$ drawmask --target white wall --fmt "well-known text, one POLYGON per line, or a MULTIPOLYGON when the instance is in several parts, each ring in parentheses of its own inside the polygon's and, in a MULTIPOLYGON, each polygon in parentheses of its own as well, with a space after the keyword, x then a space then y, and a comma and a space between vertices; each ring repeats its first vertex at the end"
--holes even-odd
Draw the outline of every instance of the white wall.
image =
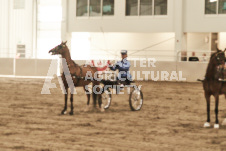
POLYGON ((184 23, 185 21, 184 28, 184 32, 225 32, 226 30, 226 14, 222 15, 205 15, 205 0, 184 0, 185 2, 184 4, 185 8, 184 23))
POLYGON ((8 19, 9 15, 8 10, 9 1, 4 0, 0 0, 0 23, 1 21, 0 28, 1 26, 0 31, 0 45, 1 57, 2 55, 3 57, 3 53, 7 53, 4 56, 7 56, 9 44, 8 42, 9 36, 8 31, 9 33, 8 19))
MULTIPOLYGON (((225 41, 226 37, 224 32, 226 32, 226 15, 211 15, 213 16, 204 15, 204 0, 168 0, 168 16, 135 17, 125 16, 125 0, 115 0, 115 15, 112 17, 98 17, 76 18, 76 0, 63 0, 62 4, 68 6, 63 8, 63 21, 66 23, 62 38, 66 33, 75 32, 89 32, 90 38, 85 38, 90 44, 90 51, 97 49, 114 51, 113 54, 117 55, 121 49, 136 50, 141 50, 145 48, 148 50, 171 50, 163 53, 145 52, 139 51, 136 55, 166 55, 182 50, 184 43, 181 43, 184 32, 188 33, 188 45, 186 46, 187 50, 199 49, 200 50, 209 50, 207 44, 203 43, 203 38, 207 33, 212 32, 220 31, 219 38, 219 48, 222 49, 226 48, 225 41), (171 37, 173 34, 175 38, 154 47, 148 47, 171 37), (189 35, 189 33, 195 34, 196 33, 202 35, 189 35)), ((33 29, 34 20, 33 15, 34 6, 33 5, 35 0, 25 0, 25 9, 13 10, 13 4, 14 0, 0 0, 0 18, 1 24, 0 33, 0 57, 15 57, 16 47, 17 44, 25 44, 27 53, 29 53, 28 58, 34 56, 33 52, 34 52, 33 40, 35 33, 33 29)), ((74 38, 76 39, 73 51, 79 51, 82 46, 80 42, 80 37, 74 38)), ((39 46, 39 52, 43 51, 42 57, 46 56, 45 52, 49 51, 45 49, 42 42, 39 46)), ((108 55, 109 53, 105 51, 97 51, 96 54, 103 57, 108 55)), ((55 42, 54 36, 44 35, 47 38, 42 41, 50 42, 50 39, 55 42), (48 36, 52 38, 47 39, 48 36)), ((50 0, 55 4, 56 0, 50 0)), ((52 44, 47 47, 55 47, 52 44)), ((50 26, 51 30, 54 26, 50 26)), ((57 37, 61 37, 59 33, 57 37)))
POLYGON ((15 57, 16 49, 17 44, 25 44, 26 46, 27 57, 32 57, 33 49, 33 40, 32 42, 33 36, 33 0, 25 0, 25 2, 24 9, 14 9, 14 0, 0 0, 0 12, 1 10, 0 19, 1 24, 0 33, 0 57, 15 57))
POLYGON ((221 32, 219 33, 218 34, 219 37, 218 38, 218 45, 219 49, 224 50, 226 47, 226 32, 221 32))
MULTIPOLYGON (((226 26, 226 15, 204 15, 205 4, 205 0, 168 0, 168 14, 165 16, 153 16, 149 17, 145 16, 125 16, 125 0, 115 0, 115 15, 112 17, 101 16, 95 17, 76 17, 76 0, 68 0, 67 9, 67 23, 66 30, 68 33, 75 32, 89 32, 91 37, 87 39, 90 41, 90 49, 95 49, 94 44, 99 48, 106 50, 117 49, 113 54, 117 54, 119 49, 129 49, 138 50, 147 47, 160 38, 157 36, 165 33, 174 33, 174 39, 168 43, 170 50, 174 46, 173 51, 168 52, 171 53, 177 54, 177 52, 185 50, 190 51, 210 51, 210 41, 205 43, 205 37, 209 36, 209 40, 212 38, 208 35, 212 32, 219 32, 226 31, 225 24, 226 26), (99 31, 99 35, 95 34, 99 31), (149 37, 146 35, 152 35, 149 37)), ((157 47, 163 47, 160 49, 167 50, 167 45, 160 45, 157 47)), ((163 53, 157 51, 155 55, 160 55, 163 53)), ((224 45, 222 39, 219 45, 224 45)), ((147 52, 140 52, 141 56, 147 52)), ((99 53, 104 56, 108 53, 99 53)), ((152 53, 145 55, 154 55, 152 53)))
POLYGON ((177 1, 179 0, 168 0, 168 14, 167 16, 137 17, 125 16, 125 0, 115 0, 115 15, 112 17, 76 17, 76 0, 68 0, 68 32, 101 32, 103 28, 104 32, 173 32, 177 32, 178 25, 178 18, 182 18, 181 20, 179 19, 182 23, 183 27, 183 32, 226 32, 225 24, 226 26, 226 15, 205 15, 204 10, 205 12, 205 0, 184 0, 177 1))
POLYGON ((136 58, 145 57, 145 58, 149 57, 154 58, 161 60, 166 60, 171 61, 175 60, 174 56, 175 34, 173 33, 122 33, 116 32, 112 33, 106 32, 108 33, 97 33, 89 32, 91 33, 85 32, 87 33, 79 32, 74 32, 72 35, 71 50, 71 54, 73 59, 80 59, 78 60, 87 59, 94 59, 113 58, 120 57, 120 50, 124 49, 128 50, 128 54, 130 58, 136 58))
POLYGON ((52 57, 48 53, 49 50, 61 43, 61 29, 62 13, 61 0, 38 0, 38 4, 37 25, 38 26, 37 31, 37 50, 36 57, 42 59, 49 59, 52 57))
POLYGON ((173 41, 175 37, 174 33, 90 33, 91 38, 92 48, 95 48, 95 45, 100 48, 107 49, 120 49, 118 50, 125 49, 138 50, 147 48, 156 50, 170 50, 174 49, 174 41, 173 41), (167 42, 162 42, 165 41, 167 42), (159 45, 154 45, 157 44, 159 45))
POLYGON ((211 42, 211 38, 209 33, 187 33, 187 50, 192 51, 203 51, 208 50, 210 49, 209 44, 211 42), (206 38, 210 39, 207 41, 205 41, 205 37, 206 38))
POLYGON ((149 17, 135 16, 125 16, 125 0, 115 0, 115 15, 112 17, 76 17, 76 0, 68 0, 67 11, 68 9, 68 20, 67 18, 68 26, 68 32, 102 32, 102 30, 106 32, 172 32, 174 29, 174 24, 173 20, 174 12, 174 0, 168 0, 168 15, 166 16, 153 16, 149 17))

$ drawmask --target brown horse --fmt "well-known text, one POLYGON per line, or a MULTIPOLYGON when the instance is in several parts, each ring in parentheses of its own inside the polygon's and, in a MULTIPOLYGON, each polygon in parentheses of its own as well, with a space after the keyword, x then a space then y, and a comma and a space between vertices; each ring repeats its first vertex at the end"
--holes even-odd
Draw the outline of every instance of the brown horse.
MULTIPOLYGON (((73 101, 74 87, 78 87, 82 86, 87 93, 87 107, 89 106, 90 98, 90 94, 87 88, 88 84, 92 82, 93 84, 93 88, 97 87, 95 89, 98 93, 100 90, 99 86, 100 82, 99 81, 94 79, 95 75, 96 72, 97 74, 97 69, 94 67, 89 66, 91 65, 84 65, 80 66, 75 63, 71 58, 69 50, 66 44, 68 42, 62 42, 62 43, 49 51, 49 53, 52 53, 52 55, 60 55, 63 57, 61 58, 67 60, 65 62, 64 60, 62 62, 63 68, 63 72, 61 76, 65 90, 66 90, 65 97, 65 104, 64 108, 61 113, 62 114, 66 114, 67 107, 68 89, 69 88, 70 88, 71 94, 70 100, 71 104, 71 110, 68 114, 73 115, 73 101), (88 72, 89 73, 90 73, 92 77, 92 79, 90 78, 86 78, 88 72), (71 84, 70 82, 69 78, 72 78, 71 84)), ((94 107, 96 107, 96 99, 98 99, 99 106, 101 109, 101 111, 104 111, 102 104, 101 97, 101 95, 92 91, 93 98, 94 102, 94 107)))
POLYGON ((217 49, 217 52, 213 53, 211 56, 209 63, 207 67, 205 78, 203 81, 203 86, 206 100, 207 104, 207 122, 205 122, 204 127, 210 127, 210 96, 213 95, 215 99, 215 114, 216 118, 214 126, 214 128, 219 128, 218 114, 219 96, 219 95, 223 94, 226 95, 226 83, 219 81, 219 78, 222 78, 222 75, 224 71, 225 55, 224 51, 217 49))

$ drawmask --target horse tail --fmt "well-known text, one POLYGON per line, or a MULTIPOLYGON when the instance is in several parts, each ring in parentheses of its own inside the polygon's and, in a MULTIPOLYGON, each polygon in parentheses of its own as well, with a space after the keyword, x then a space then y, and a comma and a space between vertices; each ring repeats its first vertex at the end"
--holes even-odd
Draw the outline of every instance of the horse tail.
POLYGON ((96 103, 97 95, 94 89, 94 85, 93 83, 92 89, 92 93, 93 103, 94 107, 96 107, 96 103))

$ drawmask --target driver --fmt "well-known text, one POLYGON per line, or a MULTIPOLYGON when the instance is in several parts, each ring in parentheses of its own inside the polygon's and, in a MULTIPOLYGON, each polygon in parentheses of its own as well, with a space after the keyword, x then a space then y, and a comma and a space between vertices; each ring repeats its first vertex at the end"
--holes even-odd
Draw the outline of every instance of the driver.
POLYGON ((127 59, 127 50, 121 50, 121 56, 122 60, 120 61, 119 61, 113 65, 111 63, 109 64, 110 66, 109 68, 114 71, 118 69, 119 73, 118 72, 117 80, 118 84, 125 83, 129 85, 132 80, 132 77, 129 71, 130 66, 130 62, 127 59))

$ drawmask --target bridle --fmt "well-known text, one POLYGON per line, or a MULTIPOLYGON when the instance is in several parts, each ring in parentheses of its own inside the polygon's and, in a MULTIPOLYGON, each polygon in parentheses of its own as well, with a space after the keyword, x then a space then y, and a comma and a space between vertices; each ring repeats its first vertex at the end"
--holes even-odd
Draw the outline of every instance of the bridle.
MULTIPOLYGON (((223 53, 223 55, 225 55, 225 51, 223 51, 216 53, 214 56, 215 60, 216 58, 217 64, 217 65, 221 65, 222 63, 221 59, 219 55, 223 53)), ((225 58, 224 57, 224 59, 225 59, 225 58)))
POLYGON ((66 46, 64 43, 63 45, 61 44, 57 46, 50 50, 49 52, 53 52, 51 53, 56 54, 58 50, 59 51, 61 49, 65 48, 66 46))

